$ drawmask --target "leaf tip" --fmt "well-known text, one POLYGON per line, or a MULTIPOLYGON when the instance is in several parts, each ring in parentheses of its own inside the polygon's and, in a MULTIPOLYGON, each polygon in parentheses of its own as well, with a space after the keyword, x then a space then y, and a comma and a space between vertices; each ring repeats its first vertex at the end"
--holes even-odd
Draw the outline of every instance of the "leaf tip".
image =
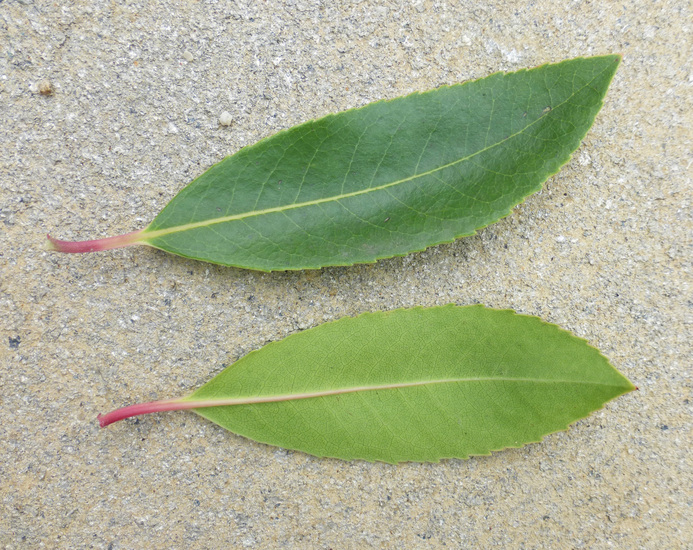
POLYGON ((635 385, 627 378, 621 373, 612 366, 616 372, 618 372, 621 376, 625 382, 625 390, 619 395, 623 395, 634 391, 639 391, 639 387, 635 385))

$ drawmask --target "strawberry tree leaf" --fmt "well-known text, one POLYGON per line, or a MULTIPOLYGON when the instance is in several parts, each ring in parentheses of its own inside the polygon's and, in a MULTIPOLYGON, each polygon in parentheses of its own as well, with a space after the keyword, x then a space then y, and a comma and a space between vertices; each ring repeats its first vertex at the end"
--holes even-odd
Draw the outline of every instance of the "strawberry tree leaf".
POLYGON ((497 73, 483 79, 369 105, 304 123, 243 149, 209 169, 181 191, 144 230, 116 237, 76 243, 50 238, 49 248, 63 252, 85 252, 142 244, 187 257, 220 264, 267 271, 301 269, 369 262, 411 252, 466 236, 508 215, 513 207, 541 188, 542 183, 568 161, 592 124, 621 58, 617 55, 570 60, 508 74, 497 73))
POLYGON ((478 306, 446 306, 366 314, 325 324, 272 343, 236 362, 188 397, 129 406, 98 417, 102 426, 138 414, 188 408, 229 430, 258 441, 321 456, 395 463, 403 461, 437 461, 443 458, 463 458, 535 442, 602 407, 609 400, 635 389, 598 351, 583 340, 537 318, 478 306))

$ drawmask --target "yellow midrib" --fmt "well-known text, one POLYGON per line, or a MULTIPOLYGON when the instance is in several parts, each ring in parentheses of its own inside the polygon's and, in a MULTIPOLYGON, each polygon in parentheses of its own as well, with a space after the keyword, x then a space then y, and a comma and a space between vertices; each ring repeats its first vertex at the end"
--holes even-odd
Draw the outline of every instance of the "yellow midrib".
POLYGON ((609 384, 601 382, 572 380, 513 377, 469 377, 431 380, 367 386, 360 386, 291 394, 286 394, 240 398, 218 399, 205 399, 195 400, 194 395, 176 402, 187 404, 186 408, 202 408, 224 406, 256 404, 332 396, 348 393, 382 390, 400 389, 412 387, 450 383, 489 382, 516 382, 546 384, 550 383, 559 384, 595 385, 599 386, 620 387, 614 384, 609 384))
MULTIPOLYGON (((143 238, 151 239, 160 237, 169 234, 227 222, 249 218, 277 212, 282 212, 304 207, 339 201, 345 199, 386 189, 436 172, 464 161, 502 143, 498 143, 476 152, 471 155, 425 172, 382 185, 361 190, 309 201, 280 206, 210 219, 172 227, 160 230, 150 231, 145 230, 142 234, 143 238)), ((517 133, 505 139, 511 139, 517 133)))

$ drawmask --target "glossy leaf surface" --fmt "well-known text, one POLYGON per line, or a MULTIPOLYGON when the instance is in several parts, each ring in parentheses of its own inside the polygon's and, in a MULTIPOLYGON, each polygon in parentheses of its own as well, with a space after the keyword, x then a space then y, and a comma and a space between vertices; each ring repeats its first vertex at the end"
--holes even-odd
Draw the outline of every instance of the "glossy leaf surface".
POLYGON ((321 118, 279 133, 242 150, 209 169, 180 192, 144 230, 122 236, 74 244, 51 239, 52 249, 67 252, 84 252, 142 243, 183 256, 226 265, 269 271, 355 264, 405 254, 469 235, 509 214, 512 208, 541 188, 542 183, 566 163, 592 124, 620 60, 617 55, 577 59, 508 74, 495 74, 480 80, 377 103, 321 118))
POLYGON ((476 306, 460 307, 452 305, 427 309, 421 308, 366 314, 333 322, 293 335, 250 354, 230 366, 187 398, 124 407, 99 418, 102 426, 136 414, 188 408, 234 432, 262 442, 322 456, 390 462, 411 461, 433 461, 451 457, 464 458, 540 440, 546 434, 560 430, 634 387, 595 349, 569 333, 534 317, 476 306))

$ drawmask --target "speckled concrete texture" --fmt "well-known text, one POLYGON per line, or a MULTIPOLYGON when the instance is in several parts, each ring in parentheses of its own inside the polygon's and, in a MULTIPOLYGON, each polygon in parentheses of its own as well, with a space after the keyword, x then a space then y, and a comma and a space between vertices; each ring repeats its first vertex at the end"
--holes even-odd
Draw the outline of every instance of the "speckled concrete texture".
POLYGON ((566 2, 444 1, 330 2, 319 0, 255 1, 48 2, 4 0, 0 2, 0 542, 3 548, 624 548, 690 548, 693 475, 691 416, 692 235, 693 13, 690 1, 566 2), (68 240, 114 235, 142 228, 192 178, 237 149, 310 118, 415 91, 568 58, 618 52, 624 59, 594 126, 570 163, 509 217, 471 238, 372 265, 304 272, 265 274, 193 262, 141 247, 88 255, 60 255, 42 250, 46 232, 68 240), (229 363, 265 343, 328 320, 367 311, 447 303, 484 304, 538 315, 589 340, 640 388, 563 432, 527 447, 461 461, 396 466, 320 459, 255 443, 229 433, 189 412, 157 414, 99 429, 96 414, 137 401, 178 397, 198 387, 229 363))

